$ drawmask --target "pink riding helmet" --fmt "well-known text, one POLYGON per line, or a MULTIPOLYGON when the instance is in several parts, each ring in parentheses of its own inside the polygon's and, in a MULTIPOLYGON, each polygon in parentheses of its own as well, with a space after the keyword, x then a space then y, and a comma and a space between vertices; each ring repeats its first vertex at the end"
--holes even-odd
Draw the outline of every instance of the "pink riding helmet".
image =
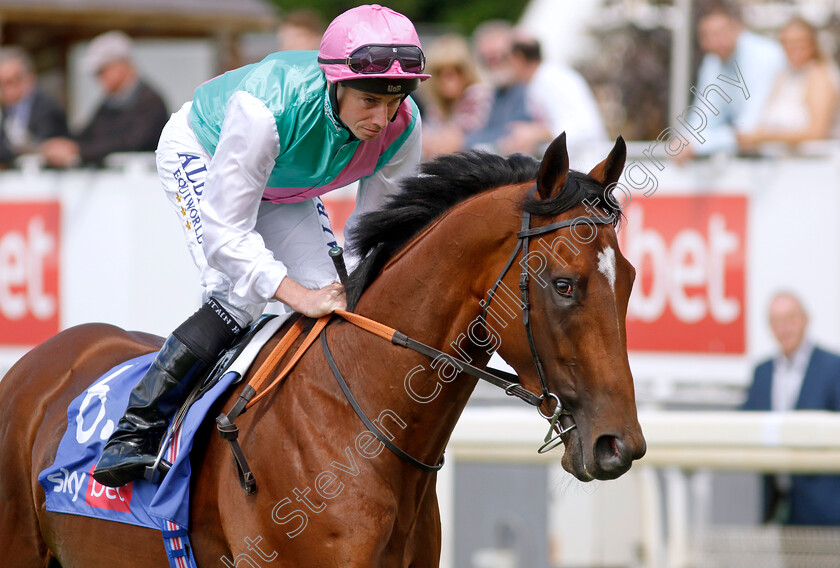
MULTIPOLYGON (((326 60, 345 60, 360 47, 369 45, 420 46, 419 37, 411 21, 403 15, 389 8, 375 4, 358 6, 343 13, 333 20, 322 37, 318 58, 326 60)), ((369 73, 361 74, 352 70, 347 63, 318 63, 329 82, 336 83, 342 81, 383 78, 400 80, 407 79, 427 80, 431 75, 420 72, 406 72, 398 59, 394 59, 389 68, 379 73, 369 73)))

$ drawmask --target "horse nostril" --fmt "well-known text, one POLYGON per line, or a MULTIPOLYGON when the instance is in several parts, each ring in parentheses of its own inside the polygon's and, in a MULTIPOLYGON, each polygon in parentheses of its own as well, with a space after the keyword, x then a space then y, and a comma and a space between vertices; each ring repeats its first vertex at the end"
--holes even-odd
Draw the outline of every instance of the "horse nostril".
POLYGON ((629 458, 626 444, 617 437, 612 435, 602 435, 597 440, 595 446, 595 458, 597 463, 602 470, 607 473, 615 472, 619 471, 623 473, 627 468, 631 460, 629 458))

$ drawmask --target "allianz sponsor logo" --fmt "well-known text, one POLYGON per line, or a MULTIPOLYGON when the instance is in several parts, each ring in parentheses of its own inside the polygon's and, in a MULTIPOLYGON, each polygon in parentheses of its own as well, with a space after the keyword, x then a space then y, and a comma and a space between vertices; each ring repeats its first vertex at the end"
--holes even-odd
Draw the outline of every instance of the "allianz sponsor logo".
POLYGON ((178 188, 178 201, 181 206, 181 213, 184 219, 187 229, 194 232, 197 242, 201 245, 203 238, 203 228, 199 211, 199 203, 204 190, 207 167, 202 157, 198 155, 189 153, 178 153, 182 166, 172 174, 178 188))

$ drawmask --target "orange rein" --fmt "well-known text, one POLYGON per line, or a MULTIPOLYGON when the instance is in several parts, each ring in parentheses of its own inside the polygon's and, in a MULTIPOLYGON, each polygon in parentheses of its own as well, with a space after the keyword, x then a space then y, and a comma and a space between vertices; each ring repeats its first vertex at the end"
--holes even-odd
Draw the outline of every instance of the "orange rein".
MULTIPOLYGON (((265 396, 284 379, 285 379, 330 320, 333 314, 329 314, 318 319, 315 324, 285 367, 263 391, 259 392, 271 372, 284 357, 303 331, 303 318, 298 319, 278 343, 267 358, 259 368, 248 384, 257 394, 248 402, 245 408, 249 408, 265 396)), ((396 330, 385 325, 360 315, 342 310, 335 310, 334 314, 338 315, 354 325, 391 342, 396 330)))

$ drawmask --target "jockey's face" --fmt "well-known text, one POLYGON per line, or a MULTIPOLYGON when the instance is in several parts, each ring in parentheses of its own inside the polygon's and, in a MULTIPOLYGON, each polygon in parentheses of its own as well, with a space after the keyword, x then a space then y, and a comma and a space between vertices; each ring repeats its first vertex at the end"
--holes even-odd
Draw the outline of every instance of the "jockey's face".
POLYGON ((357 138, 364 141, 376 139, 385 128, 398 109, 401 100, 404 95, 385 95, 368 93, 339 85, 337 93, 339 117, 357 138))

